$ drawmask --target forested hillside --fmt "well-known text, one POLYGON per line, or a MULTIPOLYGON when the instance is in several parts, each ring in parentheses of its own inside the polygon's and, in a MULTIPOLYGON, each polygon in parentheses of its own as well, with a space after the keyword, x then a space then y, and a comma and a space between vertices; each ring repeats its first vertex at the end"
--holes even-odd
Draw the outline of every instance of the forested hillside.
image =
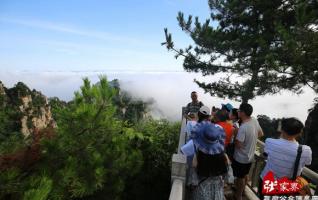
POLYGON ((1 139, 0 164, 1 171, 0 180, 0 199, 138 199, 163 199, 167 199, 170 191, 170 165, 171 155, 175 152, 180 125, 163 120, 154 120, 147 113, 147 106, 152 102, 144 102, 131 97, 127 92, 121 91, 118 81, 108 82, 106 77, 101 77, 97 84, 92 84, 85 78, 80 90, 76 92, 72 101, 64 102, 56 98, 50 98, 49 102, 38 99, 40 93, 31 90, 23 83, 18 83, 14 88, 8 89, 1 84, 1 110, 0 115, 2 122, 0 135, 1 139), (48 113, 52 112, 51 121, 45 126, 37 126, 35 118, 43 118, 43 105, 48 113), (26 109, 28 110, 27 115, 31 120, 28 124, 29 134, 24 134, 21 120, 26 109), (28 106, 24 105, 22 100, 28 97, 28 106))
MULTIPOLYGON (((1 82, 0 87, 0 120, 0 171, 0 199, 33 199, 37 200, 54 199, 167 199, 170 191, 170 178, 171 156, 176 150, 180 124, 169 122, 165 120, 154 120, 149 113, 149 107, 153 101, 146 102, 134 97, 126 91, 122 91, 118 80, 108 81, 105 77, 101 77, 99 83, 93 84, 87 79, 83 79, 83 84, 70 102, 66 102, 54 97, 48 99, 38 91, 29 89, 24 83, 19 82, 12 88, 6 88, 1 82)), ((313 163, 311 168, 317 171, 317 123, 317 101, 307 119, 305 132, 300 141, 311 146, 313 153, 313 163)), ((264 131, 265 137, 279 137, 278 127, 279 119, 271 119, 265 115, 259 115, 258 119, 264 131)))

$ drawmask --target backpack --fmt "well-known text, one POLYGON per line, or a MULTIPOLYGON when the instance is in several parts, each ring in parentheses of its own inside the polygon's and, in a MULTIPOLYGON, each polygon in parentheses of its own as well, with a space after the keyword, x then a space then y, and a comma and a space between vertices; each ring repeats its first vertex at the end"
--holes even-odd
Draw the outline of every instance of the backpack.
MULTIPOLYGON (((203 105, 203 104, 200 100, 199 103, 200 107, 204 106, 203 105)), ((191 104, 191 102, 187 104, 187 106, 188 108, 191 104)))

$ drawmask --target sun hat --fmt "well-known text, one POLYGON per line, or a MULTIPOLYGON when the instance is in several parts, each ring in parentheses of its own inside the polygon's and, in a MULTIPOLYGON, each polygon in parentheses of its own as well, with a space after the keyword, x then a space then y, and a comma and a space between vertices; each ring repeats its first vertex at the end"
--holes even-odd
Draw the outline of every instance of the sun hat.
POLYGON ((191 136, 196 149, 201 151, 206 154, 212 154, 210 155, 218 154, 224 152, 224 148, 225 134, 224 129, 220 126, 212 123, 208 121, 204 121, 202 122, 197 124, 192 132, 191 136))
POLYGON ((229 113, 233 108, 233 106, 229 103, 225 104, 220 104, 222 105, 222 109, 226 109, 229 113))
POLYGON ((209 107, 205 106, 202 106, 199 110, 199 112, 205 115, 210 115, 210 111, 209 107))

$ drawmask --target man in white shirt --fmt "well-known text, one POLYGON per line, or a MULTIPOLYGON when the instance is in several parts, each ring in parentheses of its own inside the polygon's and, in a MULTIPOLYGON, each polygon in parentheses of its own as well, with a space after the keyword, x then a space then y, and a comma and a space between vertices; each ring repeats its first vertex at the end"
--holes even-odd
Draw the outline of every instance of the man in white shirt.
POLYGON ((258 137, 263 136, 263 132, 256 118, 250 117, 253 111, 253 107, 249 104, 245 103, 242 103, 238 111, 238 115, 242 122, 241 126, 239 128, 235 141, 235 149, 234 153, 232 166, 234 175, 237 179, 236 180, 236 192, 235 196, 237 200, 241 200, 244 189, 246 185, 247 180, 247 176, 249 172, 254 156, 258 137))

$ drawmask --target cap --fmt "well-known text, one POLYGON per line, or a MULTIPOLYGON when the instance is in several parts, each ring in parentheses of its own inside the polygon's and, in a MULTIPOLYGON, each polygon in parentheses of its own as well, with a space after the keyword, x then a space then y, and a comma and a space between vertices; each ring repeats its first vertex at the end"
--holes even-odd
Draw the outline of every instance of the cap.
POLYGON ((229 113, 233 108, 233 106, 229 103, 225 104, 222 104, 222 109, 225 108, 229 113))
POLYGON ((206 106, 202 106, 199 110, 199 112, 205 115, 210 115, 210 109, 206 106))

